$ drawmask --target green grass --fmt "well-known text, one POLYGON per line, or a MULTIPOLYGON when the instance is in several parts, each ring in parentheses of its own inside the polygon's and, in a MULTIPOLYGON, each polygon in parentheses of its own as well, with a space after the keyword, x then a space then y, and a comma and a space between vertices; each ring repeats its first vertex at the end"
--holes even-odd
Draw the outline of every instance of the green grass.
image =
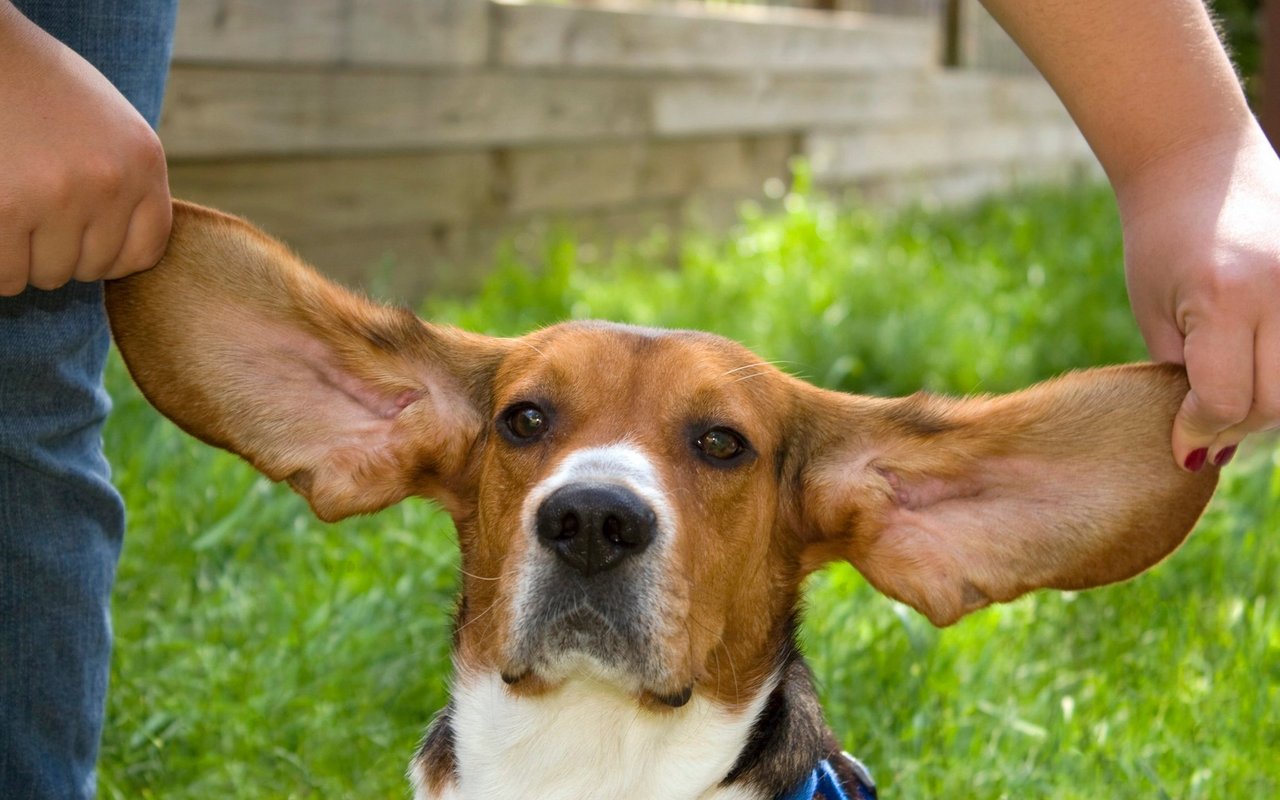
MULTIPOLYGON (((403 770, 425 723, 446 699, 455 560, 450 522, 426 502, 410 501, 372 518, 324 526, 285 488, 269 484, 233 457, 188 440, 145 405, 115 361, 107 378, 117 403, 106 443, 130 511, 130 529, 114 602, 117 646, 99 780, 105 798, 404 798, 403 770)), ((1280 451, 1274 440, 1258 440, 1225 474, 1224 485, 1194 537, 1177 556, 1135 582, 1077 595, 1042 594, 977 614, 945 632, 876 594, 851 568, 833 569, 813 580, 805 639, 834 726, 874 769, 888 798, 1259 798, 1280 796, 1280 451)), ((596 316, 656 325, 706 328, 739 339, 784 367, 824 385, 866 392, 1008 390, 1075 366, 1140 359, 1144 353, 1124 298, 1119 234, 1106 190, 1033 191, 953 212, 842 213, 812 195, 792 195, 784 213, 746 212, 735 235, 687 243, 678 269, 653 270, 643 248, 586 270, 572 241, 552 242, 548 267, 536 275, 509 263, 472 300, 430 303, 423 313, 489 332, 516 333, 566 317, 596 316)))

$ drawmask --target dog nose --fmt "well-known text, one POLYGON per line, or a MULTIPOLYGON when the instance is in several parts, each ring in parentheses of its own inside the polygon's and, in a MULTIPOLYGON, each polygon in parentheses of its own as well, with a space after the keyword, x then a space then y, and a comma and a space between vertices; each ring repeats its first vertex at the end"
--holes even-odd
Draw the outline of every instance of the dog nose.
POLYGON ((585 577, 614 568, 627 558, 643 551, 653 540, 656 530, 656 517, 652 509, 631 491, 615 485, 569 485, 556 490, 539 507, 536 517, 536 533, 542 544, 552 550, 559 558, 585 577))

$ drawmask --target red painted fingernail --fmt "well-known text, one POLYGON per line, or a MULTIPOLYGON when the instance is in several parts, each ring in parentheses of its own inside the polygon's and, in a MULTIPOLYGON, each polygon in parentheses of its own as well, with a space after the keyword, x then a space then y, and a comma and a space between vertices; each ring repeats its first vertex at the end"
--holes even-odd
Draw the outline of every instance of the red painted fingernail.
POLYGON ((1227 465, 1232 459, 1236 453, 1238 446, 1232 445, 1220 451, 1214 460, 1215 466, 1221 467, 1227 465))
POLYGON ((1206 463, 1208 455, 1208 448, 1200 448, 1191 452, 1186 458, 1184 462, 1184 467, 1191 472, 1198 472, 1206 463))

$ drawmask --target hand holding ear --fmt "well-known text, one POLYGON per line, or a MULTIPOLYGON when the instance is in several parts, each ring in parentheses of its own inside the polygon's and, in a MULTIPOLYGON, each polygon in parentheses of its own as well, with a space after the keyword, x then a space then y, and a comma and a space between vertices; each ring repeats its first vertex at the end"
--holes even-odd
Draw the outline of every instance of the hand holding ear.
POLYGON ((153 130, 112 84, 86 61, 25 18, 5 0, 0 0, 0 165, 0 296, 14 296, 29 286, 50 290, 74 280, 85 281, 121 277, 152 266, 163 254, 171 222, 171 207, 163 149, 153 130))
POLYGON ((1208 463, 1223 464, 1231 458, 1238 443, 1249 433, 1280 426, 1280 160, 1256 127, 1243 143, 1237 138, 1214 142, 1151 165, 1119 194, 1124 231, 1127 275, 1133 310, 1154 359, 1185 364, 1191 388, 1175 420, 1172 443, 1175 461, 1194 472, 1208 463))

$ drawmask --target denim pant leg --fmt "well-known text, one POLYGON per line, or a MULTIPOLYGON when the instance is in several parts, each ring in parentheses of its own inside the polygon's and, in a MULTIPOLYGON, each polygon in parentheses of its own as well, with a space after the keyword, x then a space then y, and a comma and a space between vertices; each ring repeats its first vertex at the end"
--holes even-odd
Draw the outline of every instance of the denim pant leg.
MULTIPOLYGON (((101 383, 109 339, 100 284, 74 283, 54 292, 30 289, 15 298, 0 297, 0 799, 43 800, 92 797, 109 668, 110 642, 109 596, 123 535, 123 508, 102 453, 101 426, 110 404, 101 383)), ((34 22, 78 52, 108 77, 154 126, 157 121, 167 73, 176 0, 15 0, 15 5, 34 22)))

